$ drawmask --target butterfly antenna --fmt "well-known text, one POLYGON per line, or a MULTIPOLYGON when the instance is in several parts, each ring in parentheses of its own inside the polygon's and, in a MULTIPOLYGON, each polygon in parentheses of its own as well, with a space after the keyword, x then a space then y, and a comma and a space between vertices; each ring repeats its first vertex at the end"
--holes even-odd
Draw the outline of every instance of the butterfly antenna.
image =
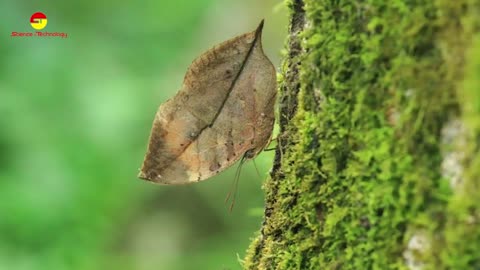
POLYGON ((232 192, 234 189, 236 177, 241 166, 241 163, 240 163, 236 170, 234 179, 232 183, 228 193, 225 199, 225 203, 227 203, 230 199, 232 195, 232 192))
POLYGON ((259 178, 261 178, 261 175, 259 171, 257 166, 256 165, 255 159, 252 159, 256 172, 259 178))
POLYGON ((245 161, 245 156, 243 156, 237 168, 235 173, 234 180, 232 183, 232 185, 228 194, 225 200, 225 204, 226 203, 232 198, 231 204, 230 205, 229 210, 231 213, 235 204, 236 198, 238 191, 238 186, 241 170, 242 167, 245 161))

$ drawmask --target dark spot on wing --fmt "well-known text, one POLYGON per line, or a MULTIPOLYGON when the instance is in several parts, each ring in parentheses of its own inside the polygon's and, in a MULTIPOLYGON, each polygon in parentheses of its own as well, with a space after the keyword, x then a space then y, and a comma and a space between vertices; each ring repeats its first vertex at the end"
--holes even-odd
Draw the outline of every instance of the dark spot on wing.
POLYGON ((225 78, 228 79, 232 78, 233 75, 231 70, 226 70, 225 74, 225 78))
POLYGON ((217 170, 221 168, 221 164, 219 163, 215 163, 213 164, 209 167, 210 172, 211 171, 217 171, 217 172, 219 171, 217 170))

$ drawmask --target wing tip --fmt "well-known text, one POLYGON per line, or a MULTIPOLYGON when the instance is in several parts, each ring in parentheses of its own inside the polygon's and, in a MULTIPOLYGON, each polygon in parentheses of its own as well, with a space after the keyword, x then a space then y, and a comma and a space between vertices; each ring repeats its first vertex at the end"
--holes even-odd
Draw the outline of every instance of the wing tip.
POLYGON ((140 171, 137 176, 139 179, 147 181, 152 181, 153 183, 153 180, 146 175, 143 171, 140 171))
POLYGON ((257 33, 257 35, 262 33, 263 28, 265 20, 266 19, 262 19, 259 24, 255 32, 257 33))

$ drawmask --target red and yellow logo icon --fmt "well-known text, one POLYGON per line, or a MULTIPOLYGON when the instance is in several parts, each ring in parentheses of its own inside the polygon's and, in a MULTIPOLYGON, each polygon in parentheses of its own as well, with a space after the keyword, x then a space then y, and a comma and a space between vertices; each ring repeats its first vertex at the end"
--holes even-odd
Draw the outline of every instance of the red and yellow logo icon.
POLYGON ((45 14, 41 12, 37 12, 33 14, 30 19, 30 23, 33 28, 37 30, 40 30, 46 27, 47 23, 47 18, 45 14))

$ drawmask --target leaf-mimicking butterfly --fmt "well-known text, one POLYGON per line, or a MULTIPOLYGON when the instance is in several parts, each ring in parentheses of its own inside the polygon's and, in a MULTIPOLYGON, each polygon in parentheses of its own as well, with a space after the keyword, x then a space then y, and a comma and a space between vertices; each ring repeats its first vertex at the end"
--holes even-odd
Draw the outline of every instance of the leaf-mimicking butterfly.
POLYGON ((215 46, 198 57, 188 68, 181 88, 174 97, 161 104, 155 116, 146 154, 138 177, 161 184, 185 184, 204 180, 226 169, 241 159, 251 159, 264 149, 270 140, 274 123, 274 107, 276 92, 276 73, 274 67, 263 51, 261 41, 263 20, 256 30, 233 38, 215 46))

